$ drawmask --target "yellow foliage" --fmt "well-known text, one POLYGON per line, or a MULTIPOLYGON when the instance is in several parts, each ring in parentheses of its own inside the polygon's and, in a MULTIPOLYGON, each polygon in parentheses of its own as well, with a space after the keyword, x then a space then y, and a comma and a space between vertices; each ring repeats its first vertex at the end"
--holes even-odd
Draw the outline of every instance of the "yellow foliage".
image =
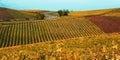
POLYGON ((56 58, 52 56, 50 56, 49 60, 56 60, 56 58))
POLYGON ((107 50, 105 45, 103 45, 102 52, 107 52, 107 50))
POLYGON ((113 45, 112 48, 114 49, 118 49, 118 45, 113 45))

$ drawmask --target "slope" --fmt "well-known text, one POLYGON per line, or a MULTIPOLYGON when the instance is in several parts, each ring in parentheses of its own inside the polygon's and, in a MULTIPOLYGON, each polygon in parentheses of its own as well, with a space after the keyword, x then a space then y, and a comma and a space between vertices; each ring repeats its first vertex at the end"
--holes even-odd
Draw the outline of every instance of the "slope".
POLYGON ((50 60, 48 59, 53 60, 53 59, 56 60, 58 59, 69 60, 67 59, 72 60, 84 60, 82 59, 89 60, 87 59, 91 60, 93 59, 104 60, 108 59, 109 60, 114 59, 112 58, 117 59, 120 55, 119 56, 120 52, 120 34, 112 34, 110 35, 104 35, 88 37, 82 37, 71 39, 64 40, 60 41, 53 41, 47 42, 36 44, 27 45, 14 47, 3 49, 0 50, 0 54, 1 60, 4 58, 9 59, 11 58, 13 60, 17 58, 22 60, 26 59, 39 60, 45 59, 43 60, 50 60), (10 56, 16 56, 14 57, 10 58, 12 57, 10 56), (25 58, 22 58, 23 57, 25 58))
POLYGON ((41 21, 35 20, 37 21, 20 22, 10 22, 6 23, 8 22, 0 23, 0 28, 3 28, 1 29, 0 30, 0 47, 7 47, 21 45, 32 44, 42 42, 51 41, 58 40, 62 40, 71 38, 82 37, 95 35, 99 35, 104 34, 104 32, 100 30, 97 26, 84 18, 80 18, 73 17, 69 18, 65 18, 61 19, 62 18, 55 20, 47 20, 41 21))
POLYGON ((94 15, 105 16, 115 16, 120 17, 120 8, 114 8, 112 9, 106 9, 96 10, 84 11, 75 11, 70 13, 70 16, 94 16, 92 15, 96 16, 94 15))
POLYGON ((27 18, 33 18, 37 15, 35 14, 24 12, 22 12, 17 10, 6 8, 0 7, 0 20, 5 21, 7 20, 8 21, 22 19, 20 20, 27 18))

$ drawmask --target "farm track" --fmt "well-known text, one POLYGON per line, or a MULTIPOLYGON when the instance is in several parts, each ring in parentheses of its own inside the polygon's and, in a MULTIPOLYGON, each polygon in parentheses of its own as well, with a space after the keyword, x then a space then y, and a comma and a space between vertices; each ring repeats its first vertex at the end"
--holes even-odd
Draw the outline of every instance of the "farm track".
POLYGON ((30 22, 10 23, 0 23, 0 48, 15 46, 22 45, 37 43, 42 42, 49 41, 60 40, 72 38, 81 37, 89 36, 94 35, 99 35, 104 34, 104 32, 100 30, 97 26, 88 20, 87 20, 84 18, 76 18, 72 17, 74 18, 69 19, 71 18, 66 18, 59 20, 52 20, 44 21, 30 22))
POLYGON ((116 22, 119 20, 113 20, 116 18, 113 18, 113 19, 109 17, 99 16, 91 16, 86 18, 88 19, 95 24, 102 30, 106 33, 111 33, 120 32, 120 26, 119 22, 116 22))

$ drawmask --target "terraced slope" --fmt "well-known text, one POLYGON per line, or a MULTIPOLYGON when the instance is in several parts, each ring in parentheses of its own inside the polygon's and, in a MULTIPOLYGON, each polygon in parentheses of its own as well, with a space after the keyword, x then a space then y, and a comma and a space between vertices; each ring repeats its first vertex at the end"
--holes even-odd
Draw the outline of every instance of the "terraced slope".
POLYGON ((73 17, 69 18, 65 18, 56 20, 38 21, 33 21, 29 22, 31 21, 25 22, 8 22, 0 23, 0 47, 7 47, 19 45, 31 44, 41 42, 50 41, 57 40, 61 40, 71 38, 81 37, 86 36, 97 35, 104 34, 104 32, 100 30, 97 26, 84 18, 80 18, 73 17))

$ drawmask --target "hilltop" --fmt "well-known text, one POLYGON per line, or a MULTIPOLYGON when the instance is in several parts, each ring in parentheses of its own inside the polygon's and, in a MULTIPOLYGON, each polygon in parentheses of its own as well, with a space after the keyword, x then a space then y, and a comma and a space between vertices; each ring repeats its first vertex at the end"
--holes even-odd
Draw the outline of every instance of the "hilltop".
POLYGON ((48 12, 50 11, 44 10, 19 10, 23 12, 34 13, 39 13, 48 12))

